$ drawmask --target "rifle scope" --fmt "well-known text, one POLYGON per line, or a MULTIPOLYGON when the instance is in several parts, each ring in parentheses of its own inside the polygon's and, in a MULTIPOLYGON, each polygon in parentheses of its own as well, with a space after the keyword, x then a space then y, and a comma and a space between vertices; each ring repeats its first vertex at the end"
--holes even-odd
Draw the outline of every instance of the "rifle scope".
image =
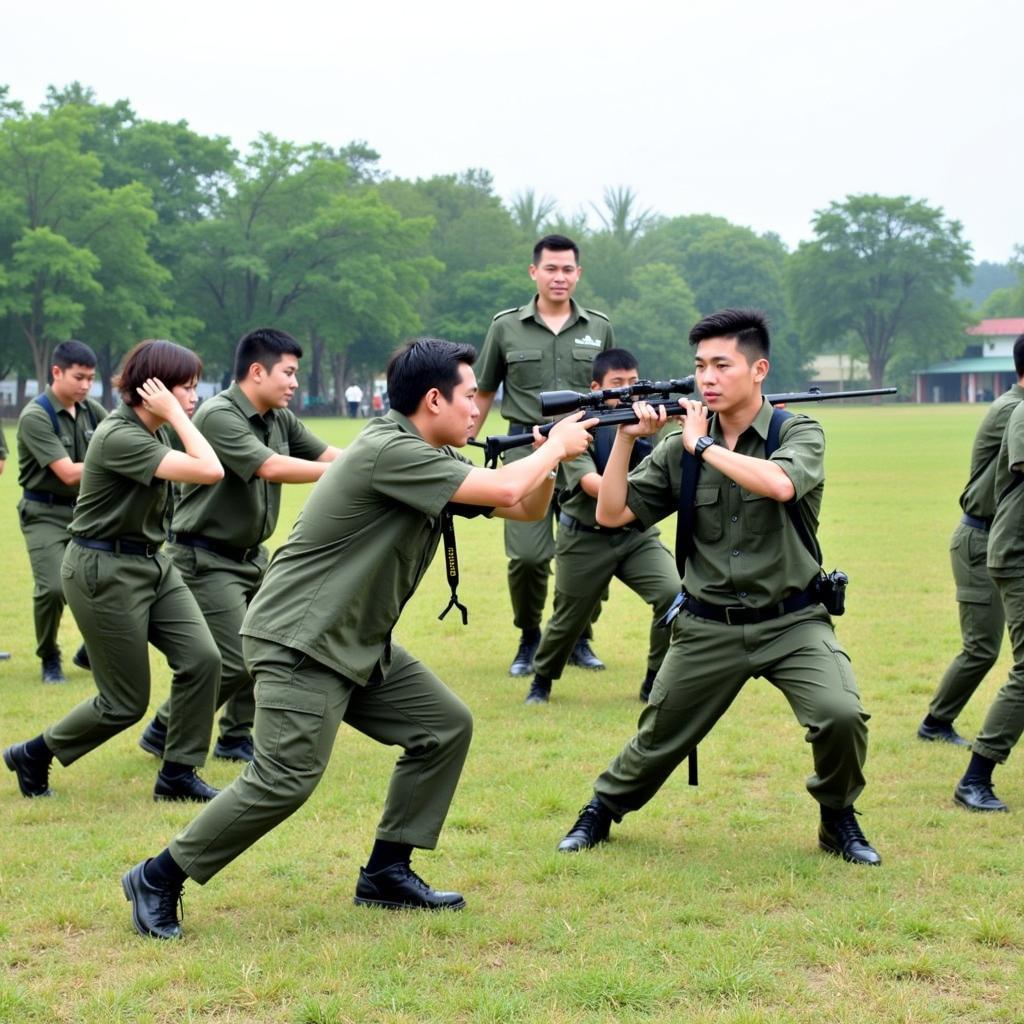
POLYGON ((685 378, 662 381, 641 380, 632 385, 616 388, 611 388, 582 393, 571 391, 557 391, 541 392, 539 396, 542 415, 551 416, 569 413, 580 409, 599 408, 611 399, 629 403, 639 398, 658 395, 667 398, 671 395, 689 395, 695 391, 695 380, 692 375, 685 378))

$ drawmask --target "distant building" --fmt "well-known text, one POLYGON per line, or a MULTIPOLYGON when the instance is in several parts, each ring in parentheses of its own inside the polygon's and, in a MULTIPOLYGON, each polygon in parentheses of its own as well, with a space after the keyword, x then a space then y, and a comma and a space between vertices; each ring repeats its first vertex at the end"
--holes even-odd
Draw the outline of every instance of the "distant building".
POLYGON ((837 391, 865 389, 870 387, 870 377, 867 363, 842 353, 828 353, 815 356, 809 369, 809 386, 825 391, 837 391))
POLYGON ((915 402, 966 402, 989 401, 1017 381, 1012 355, 1013 342, 1024 330, 1024 318, 988 318, 965 332, 973 338, 961 358, 936 364, 916 373, 915 402))

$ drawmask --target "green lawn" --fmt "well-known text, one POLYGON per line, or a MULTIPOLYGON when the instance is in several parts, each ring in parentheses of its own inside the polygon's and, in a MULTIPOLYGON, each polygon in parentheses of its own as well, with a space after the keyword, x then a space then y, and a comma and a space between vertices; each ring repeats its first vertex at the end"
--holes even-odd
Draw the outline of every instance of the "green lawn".
MULTIPOLYGON (((828 476, 821 538, 827 562, 849 572, 848 613, 839 623, 873 721, 862 825, 885 859, 881 870, 855 868, 817 852, 816 807, 804 790, 810 752, 782 696, 761 681, 752 682, 702 748, 700 788, 689 788, 683 768, 644 811, 627 818, 606 847, 577 856, 556 855, 555 845, 589 795, 591 782, 635 727, 648 621, 646 606, 617 583, 597 627, 595 647, 609 668, 600 674, 568 669, 548 707, 524 708, 525 683, 505 675, 514 649, 499 524, 478 519, 460 525, 461 596, 470 608, 470 626, 436 618, 448 598, 441 565, 435 563, 395 634, 436 670, 474 709, 477 732, 440 848, 414 860, 427 881, 464 892, 470 905, 459 915, 388 914, 352 906, 355 877, 370 845, 393 752, 343 729, 323 784, 303 809, 205 887, 186 886, 185 941, 173 945, 142 940, 133 933, 118 877, 136 861, 159 850, 195 810, 150 799, 156 763, 135 746, 138 729, 129 730, 68 770, 54 768, 54 799, 24 801, 7 771, 0 783, 0 1021, 35 1022, 514 1022, 680 1021, 752 1024, 783 1022, 1017 1022, 1023 1018, 1024 887, 1021 883, 1024 783, 1016 760, 996 776, 1014 815, 972 816, 953 807, 951 792, 966 759, 959 750, 920 743, 914 733, 937 679, 957 647, 956 611, 946 548, 981 406, 814 409, 828 430, 828 476)), ((28 563, 16 522, 17 476, 11 463, 0 481, 1 645, 15 656, 0 668, 0 745, 27 738, 93 691, 91 676, 71 668, 67 687, 42 687, 33 650, 28 563)), ((963 732, 974 733, 1009 664, 1006 653, 960 721, 963 732)), ((344 444, 353 434, 349 422, 312 421, 325 438, 344 444)), ((302 502, 303 488, 288 491, 279 542, 302 502)), ((154 706, 166 693, 167 667, 154 655, 154 706)), ((213 761, 204 773, 214 785, 230 782, 234 767, 213 761)), ((80 641, 69 614, 62 635, 67 656, 80 641)))

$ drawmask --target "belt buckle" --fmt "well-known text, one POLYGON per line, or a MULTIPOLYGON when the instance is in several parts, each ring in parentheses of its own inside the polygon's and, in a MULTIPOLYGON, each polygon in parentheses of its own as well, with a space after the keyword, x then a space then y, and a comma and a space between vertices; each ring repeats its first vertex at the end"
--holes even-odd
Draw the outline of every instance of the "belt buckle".
POLYGON ((741 615, 749 610, 742 606, 725 606, 724 611, 726 624, 732 625, 745 624, 742 617, 734 621, 732 617, 732 612, 741 615))
POLYGON ((159 550, 159 545, 154 545, 147 543, 144 547, 144 553, 146 558, 154 558, 157 554, 159 550))

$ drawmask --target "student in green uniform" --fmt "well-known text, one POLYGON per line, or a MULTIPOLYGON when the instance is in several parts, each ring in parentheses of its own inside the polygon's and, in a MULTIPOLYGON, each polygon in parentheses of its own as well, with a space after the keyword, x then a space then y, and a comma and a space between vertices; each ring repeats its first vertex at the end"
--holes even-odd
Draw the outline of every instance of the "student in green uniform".
POLYGON ((819 846, 854 863, 876 865, 881 861, 857 825, 853 804, 863 790, 868 716, 863 710, 848 655, 837 640, 816 586, 820 561, 797 529, 814 538, 824 483, 824 437, 819 423, 805 416, 791 416, 782 422, 777 449, 766 459, 766 442, 774 412, 761 393, 769 365, 770 340, 764 316, 756 311, 724 310, 702 319, 689 333, 696 350, 696 381, 704 403, 681 399, 682 429, 666 436, 647 460, 626 477, 635 439, 652 434, 665 423, 665 408, 636 403, 640 423, 620 427, 600 487, 596 516, 600 524, 619 528, 635 521, 646 528, 678 510, 684 449, 699 468, 693 503, 693 550, 685 559, 682 612, 674 621, 670 649, 657 675, 637 732, 594 785, 594 796, 558 848, 567 853, 607 840, 611 822, 644 805, 717 722, 750 677, 763 677, 785 694, 813 749, 814 771, 806 786, 820 806, 819 846))
POLYGON ((918 728, 920 739, 969 746, 969 742, 955 732, 954 722, 997 659, 1001 648, 1005 619, 998 590, 989 574, 986 562, 989 534, 995 510, 996 493, 993 482, 996 475, 999 452, 1007 423, 1014 409, 1024 398, 1024 337, 1024 333, 1014 341, 1013 354, 1018 381, 993 402, 976 433, 972 449, 970 477, 959 499, 963 514, 951 538, 950 552, 959 610, 962 649, 946 670, 930 703, 929 712, 918 728))
MULTIPOLYGON (((538 396, 540 391, 566 389, 585 391, 589 388, 593 357, 614 345, 612 327, 605 314, 580 306, 573 297, 582 272, 577 243, 562 235, 547 235, 536 243, 529 272, 538 292, 528 305, 497 313, 488 332, 480 355, 478 402, 482 427, 499 386, 503 386, 501 412, 512 433, 529 432, 533 424, 543 423, 538 396)), ((529 676, 538 643, 554 548, 552 513, 536 523, 506 522, 504 532, 509 587, 515 626, 521 631, 520 644, 509 671, 512 676, 529 676)), ((605 668, 589 646, 589 623, 570 654, 570 663, 589 670, 605 668)), ((502 456, 507 464, 525 456, 526 448, 514 448, 502 456)))
MULTIPOLYGON (((93 350, 79 340, 61 342, 53 351, 52 383, 34 400, 26 404, 18 420, 17 441, 22 498, 18 506, 19 522, 28 550, 34 583, 33 604, 37 656, 41 659, 41 675, 43 683, 63 683, 65 679, 57 633, 65 604, 60 571, 63 556, 70 538, 68 531, 78 493, 86 451, 99 423, 106 417, 106 409, 88 396, 96 375, 96 357, 93 350)), ((84 644, 73 657, 73 663, 87 670, 90 666, 84 644)))
POLYGON ((528 457, 497 470, 476 468, 453 450, 467 442, 478 421, 473 347, 420 338, 392 356, 387 373, 391 412, 370 423, 316 485, 286 543, 276 553, 263 584, 249 608, 242 630, 246 662, 256 682, 255 757, 242 774, 156 857, 136 865, 122 879, 136 929, 143 935, 170 939, 181 935, 176 906, 186 877, 203 884, 303 804, 322 777, 342 721, 382 743, 401 746, 373 849, 356 885, 356 903, 392 908, 457 909, 465 905, 461 894, 432 889, 410 867, 413 848, 434 848, 459 778, 471 737, 471 716, 464 704, 426 667, 392 640, 402 608, 414 593, 453 514, 477 514, 491 507, 502 517, 537 518, 549 507, 557 463, 582 452, 590 439, 578 417, 567 419, 528 457))
MULTIPOLYGON (((647 671, 640 688, 640 701, 647 701, 653 681, 669 646, 669 631, 654 624, 670 608, 679 590, 679 577, 672 554, 660 543, 657 527, 640 530, 635 524, 609 529, 596 523, 596 499, 603 471, 617 430, 613 425, 596 429, 592 449, 558 468, 559 526, 556 540, 554 608, 533 660, 535 675, 526 698, 526 704, 548 703, 553 680, 560 678, 575 641, 592 618, 612 578, 616 576, 653 607, 654 619, 651 629, 647 671)), ((617 348, 600 353, 593 362, 591 389, 596 391, 633 385, 639 378, 637 361, 629 351, 617 348)), ((633 464, 651 452, 651 443, 641 438, 633 448, 633 464)))
MULTIPOLYGON (((247 608, 265 573, 268 557, 264 544, 276 528, 281 503, 281 483, 315 483, 341 451, 316 438, 287 407, 298 385, 298 366, 303 350, 291 335, 273 328, 259 328, 246 334, 238 343, 235 359, 235 380, 229 388, 201 404, 192 422, 213 448, 225 470, 224 479, 212 486, 187 483, 175 504, 167 552, 195 596, 221 654, 222 666, 218 706, 223 708, 213 756, 227 760, 252 761, 253 754, 251 731, 255 708, 252 680, 244 665, 240 630, 247 608)), ((149 752, 162 757, 170 708, 165 702, 144 732, 139 744, 149 752)))
POLYGON ((220 675, 220 655, 199 609, 179 573, 161 549, 169 481, 215 484, 224 474, 212 448, 190 421, 201 365, 197 355, 169 341, 142 341, 127 354, 116 384, 124 401, 99 427, 87 450, 79 497, 70 526, 71 538, 61 566, 65 595, 88 647, 98 693, 33 739, 7 748, 2 755, 25 797, 49 796, 49 770, 54 757, 65 767, 141 719, 148 707, 150 694, 149 642, 165 654, 172 670, 171 709, 164 760, 155 780, 155 800, 209 800, 217 793, 195 773, 206 759, 220 675), (165 424, 176 432, 186 450, 173 451, 165 424))
POLYGON ((992 782, 994 766, 1005 762, 1024 731, 1024 487, 1020 486, 1024 478, 1024 402, 1017 402, 1010 416, 1001 443, 994 480, 995 510, 987 547, 987 566, 1001 601, 1009 631, 1013 655, 1013 663, 1006 682, 997 693, 973 744, 968 767, 954 790, 954 802, 972 811, 989 812, 1007 812, 1007 805, 994 794, 992 782))

